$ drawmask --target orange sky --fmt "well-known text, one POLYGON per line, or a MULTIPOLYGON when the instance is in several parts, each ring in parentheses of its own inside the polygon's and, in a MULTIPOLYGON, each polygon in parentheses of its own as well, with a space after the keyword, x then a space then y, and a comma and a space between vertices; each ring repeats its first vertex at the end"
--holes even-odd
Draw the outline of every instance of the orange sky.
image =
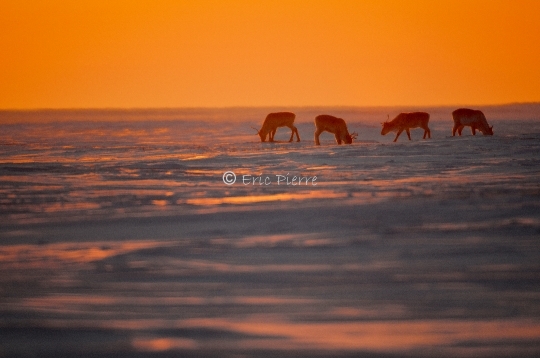
POLYGON ((482 104, 540 101, 540 0, 434 1, 366 1, 224 0, 218 1, 102 0, 1 0, 0 8, 0 109, 35 108, 249 106, 351 105, 355 106, 398 105, 482 104))

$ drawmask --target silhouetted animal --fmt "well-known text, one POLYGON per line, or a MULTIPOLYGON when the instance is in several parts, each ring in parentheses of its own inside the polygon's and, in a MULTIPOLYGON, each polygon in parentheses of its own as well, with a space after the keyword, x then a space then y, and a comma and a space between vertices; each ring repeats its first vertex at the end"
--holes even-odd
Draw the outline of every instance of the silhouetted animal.
POLYGON ((475 110, 463 108, 461 108, 452 112, 454 124, 452 132, 452 135, 455 136, 456 130, 461 137, 464 126, 470 126, 473 135, 476 135, 476 129, 483 133, 483 135, 493 135, 493 126, 489 126, 485 117, 483 113, 479 110, 475 110))
POLYGON ((315 122, 316 130, 314 135, 315 143, 316 145, 320 145, 319 137, 322 132, 326 131, 334 134, 336 141, 339 146, 343 141, 347 144, 351 144, 354 139, 359 135, 356 133, 349 134, 346 124, 344 120, 330 115, 320 115, 315 118, 315 122))
POLYGON ((295 114, 290 112, 279 112, 268 114, 260 130, 255 129, 260 137, 261 142, 265 142, 268 134, 270 143, 274 141, 274 136, 276 132, 278 127, 286 127, 290 128, 292 132, 289 141, 290 143, 293 139, 294 134, 296 134, 297 140, 299 143, 300 139, 299 134, 297 128, 294 126, 295 114))
POLYGON ((429 119, 430 115, 425 112, 414 112, 410 113, 401 113, 397 116, 391 121, 387 121, 382 124, 382 128, 381 135, 385 135, 391 131, 397 131, 396 138, 395 136, 394 142, 396 142, 401 133, 405 130, 410 141, 411 140, 410 129, 416 128, 420 128, 424 129, 424 134, 423 139, 427 138, 425 137, 431 138, 430 134, 430 130, 428 126, 429 119))

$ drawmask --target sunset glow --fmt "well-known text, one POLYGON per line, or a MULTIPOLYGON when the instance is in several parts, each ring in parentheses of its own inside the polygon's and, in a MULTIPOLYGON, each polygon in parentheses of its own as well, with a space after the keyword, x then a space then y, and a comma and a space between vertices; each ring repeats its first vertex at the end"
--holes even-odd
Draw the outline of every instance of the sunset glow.
POLYGON ((0 357, 247 357, 278 358, 375 357, 540 357, 540 46, 540 0, 0 0, 0 303, 0 357))
POLYGON ((70 2, 57 0, 9 1, 0 3, 0 44, 3 54, 0 58, 0 109, 110 107, 161 107, 303 105, 409 105, 482 104, 540 101, 540 83, 532 79, 540 78, 540 51, 538 44, 540 1, 292 1, 86 1, 70 2))

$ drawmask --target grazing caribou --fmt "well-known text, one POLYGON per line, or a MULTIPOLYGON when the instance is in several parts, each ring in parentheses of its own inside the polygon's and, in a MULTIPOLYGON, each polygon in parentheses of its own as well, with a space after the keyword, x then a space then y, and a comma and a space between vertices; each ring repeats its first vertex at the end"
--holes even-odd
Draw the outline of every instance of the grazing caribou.
POLYGON ((326 131, 334 134, 337 144, 340 145, 343 141, 347 144, 351 144, 354 139, 359 135, 356 133, 349 134, 346 124, 344 120, 330 115, 320 115, 315 118, 315 122, 316 130, 314 135, 315 143, 316 145, 320 145, 319 137, 322 132, 326 131))
POLYGON ((265 142, 268 134, 270 143, 274 141, 274 136, 276 132, 278 127, 287 127, 291 129, 291 136, 288 142, 292 142, 295 133, 296 135, 298 143, 300 140, 299 134, 297 128, 294 126, 295 114, 290 112, 279 112, 268 114, 260 130, 255 129, 261 140, 261 142, 265 142))
POLYGON ((471 126, 472 135, 476 135, 476 129, 483 133, 483 135, 493 135, 493 126, 489 126, 486 119, 484 114, 480 110, 476 110, 461 108, 452 112, 454 124, 452 132, 452 136, 455 136, 456 130, 461 137, 464 126, 471 126))
MULTIPOLYGON (((427 112, 413 112, 411 113, 401 113, 391 121, 387 121, 382 124, 382 128, 381 135, 385 135, 391 131, 398 132, 393 142, 396 142, 401 133, 405 130, 410 141, 411 140, 410 129, 415 128, 420 128, 424 129, 424 134, 423 139, 427 138, 425 137, 431 138, 430 131, 428 124, 430 116, 427 112)), ((389 114, 388 117, 389 120, 389 114)))

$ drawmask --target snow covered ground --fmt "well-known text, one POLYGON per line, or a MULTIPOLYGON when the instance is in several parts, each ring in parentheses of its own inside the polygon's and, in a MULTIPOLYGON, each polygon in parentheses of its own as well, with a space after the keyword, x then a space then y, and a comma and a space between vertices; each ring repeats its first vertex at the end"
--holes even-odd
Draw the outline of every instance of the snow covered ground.
POLYGON ((394 135, 380 136, 380 122, 399 113, 398 108, 294 108, 302 142, 288 143, 289 129, 279 128, 275 143, 260 143, 251 126, 259 126, 270 109, 58 111, 0 112, 0 192, 0 356, 53 356, 73 354, 80 356, 277 356, 392 356, 536 357, 540 352, 540 125, 537 104, 482 108, 496 135, 473 137, 466 128, 462 137, 451 137, 451 107, 431 108, 431 140, 422 140, 422 130, 412 130, 412 142, 404 134, 393 144, 394 135), (336 146, 331 134, 322 134, 320 147, 313 144, 313 116, 325 113, 343 117, 359 137, 353 145, 336 146), (233 185, 225 184, 223 174, 230 171, 237 177, 233 185))

